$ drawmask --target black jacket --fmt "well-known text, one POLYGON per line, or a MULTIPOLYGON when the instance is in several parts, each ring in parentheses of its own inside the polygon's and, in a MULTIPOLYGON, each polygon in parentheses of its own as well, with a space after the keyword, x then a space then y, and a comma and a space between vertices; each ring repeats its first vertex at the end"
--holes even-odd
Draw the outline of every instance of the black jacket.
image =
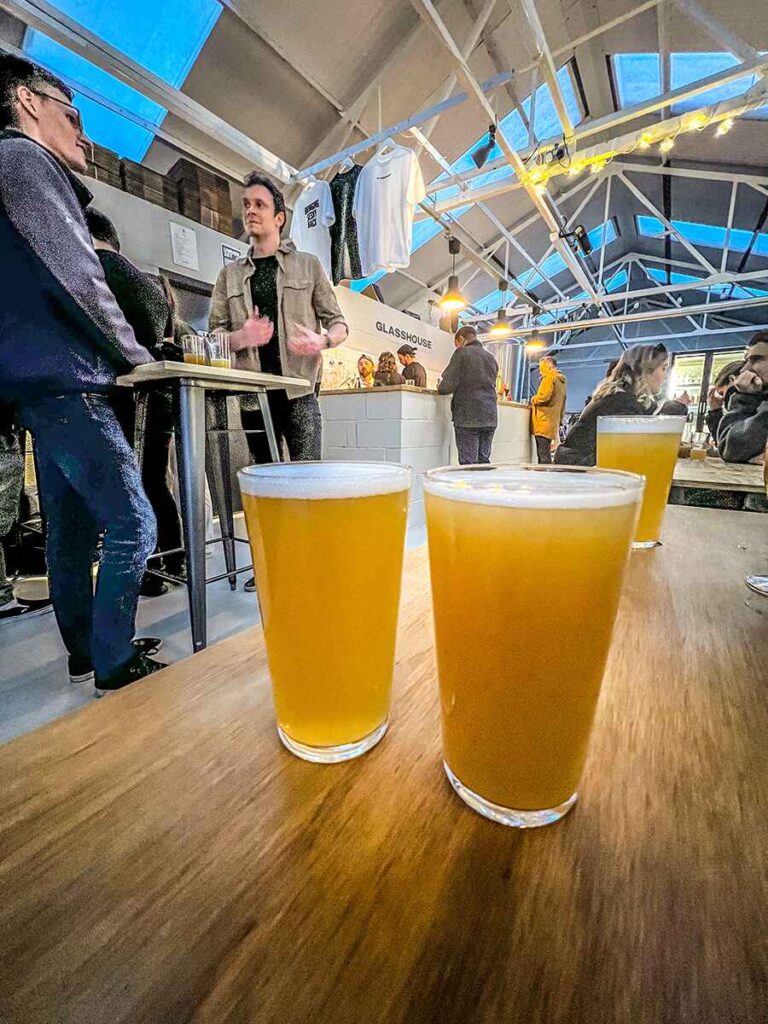
POLYGON ((146 349, 139 345, 108 287, 82 214, 92 197, 86 187, 45 148, 17 131, 0 132, 0 372, 0 398, 23 405, 44 395, 111 390, 118 375, 152 359, 146 349))
POLYGON ((757 394, 744 394, 734 390, 728 397, 726 410, 720 422, 717 437, 717 444, 720 454, 724 461, 734 463, 745 463, 764 452, 768 441, 768 388, 757 394))
POLYGON ((440 394, 452 394, 451 410, 454 426, 482 429, 496 428, 498 415, 496 384, 498 365, 494 357, 484 349, 478 340, 456 349, 444 372, 438 389, 440 394))
POLYGON ((97 249, 96 253, 105 275, 106 281, 127 321, 133 329, 138 342, 156 358, 162 358, 161 348, 165 338, 173 336, 173 325, 169 303, 162 289, 125 257, 118 253, 108 250, 97 249))
MULTIPOLYGON (((581 413, 575 424, 570 428, 563 444, 557 448, 554 459, 556 464, 590 466, 595 466, 597 459, 597 419, 601 416, 640 416, 651 415, 656 409, 655 404, 646 409, 633 395, 626 392, 617 392, 591 401, 581 413)), ((682 403, 675 401, 668 401, 662 406, 660 413, 665 415, 687 416, 687 407, 682 403)))
POLYGON ((412 380, 417 388, 427 388, 427 377, 425 368, 419 363, 415 361, 403 368, 402 375, 405 380, 412 380))

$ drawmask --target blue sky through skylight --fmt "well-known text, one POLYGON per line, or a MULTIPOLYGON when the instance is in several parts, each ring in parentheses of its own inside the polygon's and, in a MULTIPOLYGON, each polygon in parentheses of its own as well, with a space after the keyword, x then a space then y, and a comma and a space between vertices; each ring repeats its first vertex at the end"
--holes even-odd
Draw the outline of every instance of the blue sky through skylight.
MULTIPOLYGON (((176 88, 181 87, 223 9, 215 0, 111 0, 105 3, 98 0, 53 0, 54 6, 120 51, 176 88)), ((50 69, 96 90, 127 109, 158 125, 166 114, 165 109, 37 31, 27 30, 24 49, 30 56, 50 69)), ((93 141, 115 150, 122 156, 138 161, 143 158, 153 138, 150 132, 78 94, 74 101, 82 113, 86 130, 93 141)))
MULTIPOLYGON (((615 54, 612 59, 615 83, 621 108, 658 97, 661 93, 660 57, 658 53, 615 54)), ((677 89, 737 65, 740 61, 732 54, 724 52, 680 52, 670 54, 670 84, 672 89, 677 89)), ((672 108, 673 114, 679 114, 740 96, 757 81, 756 75, 749 75, 676 104, 672 108)), ((744 116, 751 118, 768 118, 768 107, 763 107, 744 116)))
MULTIPOLYGON (((690 244, 723 250, 727 233, 726 227, 693 222, 673 220, 672 224, 690 244)), ((638 234, 646 237, 663 237, 665 229, 659 218, 647 215, 638 215, 636 218, 638 234)), ((753 231, 733 228, 730 234, 729 248, 736 252, 746 252, 753 237, 753 231)), ((756 255, 768 257, 768 233, 758 233, 752 252, 756 255)))
MULTIPOLYGON (((732 298, 742 298, 759 297, 768 295, 768 291, 750 286, 724 284, 701 287, 701 291, 710 292, 713 298, 723 299, 732 298)), ((661 284, 667 284, 667 273, 665 269, 658 267, 645 267, 646 271, 653 279, 661 284)), ((671 284, 685 284, 694 283, 700 279, 695 276, 672 272, 671 277, 671 284)))

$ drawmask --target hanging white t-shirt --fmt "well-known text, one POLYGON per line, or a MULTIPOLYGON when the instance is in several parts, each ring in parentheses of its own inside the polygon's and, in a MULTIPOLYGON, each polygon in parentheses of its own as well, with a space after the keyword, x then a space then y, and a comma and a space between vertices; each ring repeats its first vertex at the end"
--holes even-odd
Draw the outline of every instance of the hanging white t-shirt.
POLYGON ((399 146, 383 154, 377 152, 364 167, 358 178, 352 211, 356 221, 362 272, 366 277, 380 270, 390 271, 408 266, 410 262, 414 206, 425 198, 426 190, 416 155, 411 150, 399 146))
POLYGON ((318 257, 327 276, 331 278, 331 242, 329 228, 335 221, 335 216, 331 192, 328 182, 321 180, 316 180, 303 190, 297 200, 294 208, 290 232, 290 237, 299 251, 311 253, 318 257))

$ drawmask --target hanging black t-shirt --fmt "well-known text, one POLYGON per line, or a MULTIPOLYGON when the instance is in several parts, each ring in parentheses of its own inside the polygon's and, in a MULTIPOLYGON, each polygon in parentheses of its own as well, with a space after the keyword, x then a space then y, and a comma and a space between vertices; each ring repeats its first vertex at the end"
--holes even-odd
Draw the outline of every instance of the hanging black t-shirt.
POLYGON ((276 281, 278 267, 276 255, 260 258, 252 257, 255 270, 250 280, 251 292, 254 309, 258 309, 260 316, 266 316, 274 325, 273 335, 269 342, 259 349, 260 371, 281 375, 282 369, 280 354, 279 339, 277 285, 276 281))
POLYGON ((355 164, 348 172, 336 174, 330 183, 330 187, 336 221, 330 226, 331 244, 332 276, 334 285, 343 279, 361 279, 363 275, 360 260, 356 222, 352 213, 355 188, 362 169, 360 165, 355 164))

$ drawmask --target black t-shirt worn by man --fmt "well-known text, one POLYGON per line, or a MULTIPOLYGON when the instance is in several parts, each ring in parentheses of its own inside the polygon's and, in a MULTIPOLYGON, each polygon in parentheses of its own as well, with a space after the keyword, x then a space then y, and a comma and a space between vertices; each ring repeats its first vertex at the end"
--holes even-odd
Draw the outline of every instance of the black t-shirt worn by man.
POLYGON ((416 360, 403 368, 402 375, 405 380, 413 380, 416 387, 422 388, 426 388, 427 382, 426 369, 419 363, 416 360))
POLYGON ((272 323, 274 328, 272 337, 268 343, 259 349, 259 359, 261 371, 278 375, 282 375, 278 329, 277 271, 278 267, 276 256, 272 255, 267 257, 253 258, 254 272, 250 280, 251 292, 254 310, 258 309, 258 315, 267 317, 272 323))

